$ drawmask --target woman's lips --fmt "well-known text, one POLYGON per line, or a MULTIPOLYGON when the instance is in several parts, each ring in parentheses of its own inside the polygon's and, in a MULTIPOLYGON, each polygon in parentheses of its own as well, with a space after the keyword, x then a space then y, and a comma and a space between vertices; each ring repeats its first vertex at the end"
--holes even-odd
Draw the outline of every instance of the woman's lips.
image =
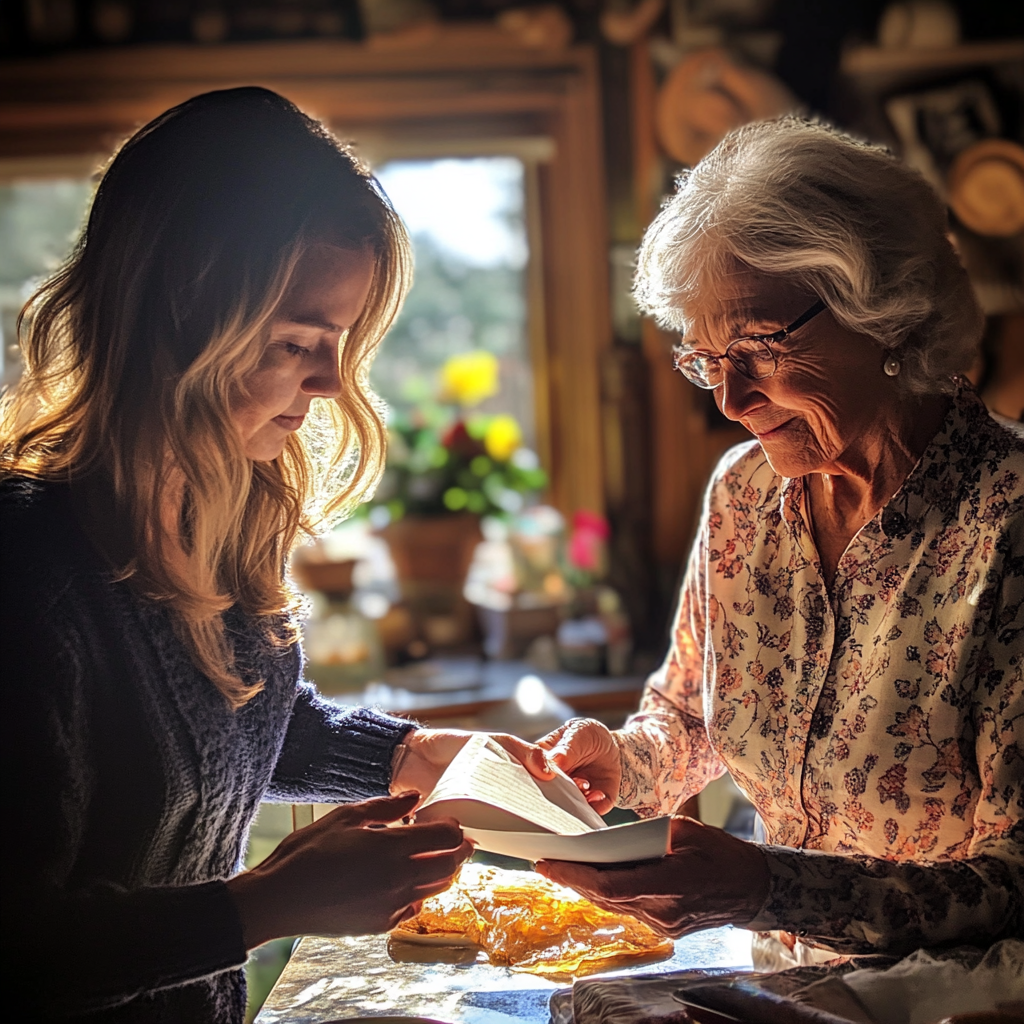
POLYGON ((274 418, 273 422, 288 431, 294 431, 300 429, 306 415, 293 416, 281 415, 274 418))
POLYGON ((771 439, 779 434, 792 422, 792 418, 766 431, 756 431, 755 433, 759 440, 771 439))

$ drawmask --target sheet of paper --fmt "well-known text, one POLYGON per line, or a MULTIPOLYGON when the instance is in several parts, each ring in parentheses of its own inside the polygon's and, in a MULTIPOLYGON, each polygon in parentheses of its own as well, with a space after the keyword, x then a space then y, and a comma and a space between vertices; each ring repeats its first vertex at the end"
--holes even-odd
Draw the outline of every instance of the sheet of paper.
POLYGON ((669 834, 671 818, 666 816, 606 828, 575 835, 555 835, 548 833, 493 831, 463 827, 464 834, 484 850, 531 861, 546 859, 573 861, 587 863, 618 863, 656 859, 669 852, 669 834))
MULTIPOLYGON (((588 804, 573 783, 563 774, 559 779, 539 784, 522 765, 485 734, 475 734, 466 744, 450 765, 421 807, 421 811, 435 804, 450 800, 474 800, 506 811, 553 833, 565 835, 576 835, 604 827, 604 823, 588 804)), ((517 828, 517 822, 510 821, 510 827, 517 828)))

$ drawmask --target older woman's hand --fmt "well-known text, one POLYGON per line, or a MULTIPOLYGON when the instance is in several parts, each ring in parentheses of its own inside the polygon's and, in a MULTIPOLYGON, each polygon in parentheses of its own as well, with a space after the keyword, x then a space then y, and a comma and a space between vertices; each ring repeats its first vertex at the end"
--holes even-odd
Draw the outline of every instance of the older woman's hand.
POLYGON ((620 753, 612 732, 600 722, 592 719, 573 719, 538 741, 537 746, 547 751, 549 760, 574 780, 589 802, 599 814, 605 814, 615 806, 621 785, 621 768, 620 753))
POLYGON ((600 907, 615 912, 626 912, 640 919, 660 933, 674 938, 709 927, 746 924, 757 914, 768 895, 769 873, 763 854, 756 846, 689 818, 677 817, 672 821, 671 853, 661 859, 630 866, 604 866, 555 861, 538 862, 537 872, 580 893, 600 907))

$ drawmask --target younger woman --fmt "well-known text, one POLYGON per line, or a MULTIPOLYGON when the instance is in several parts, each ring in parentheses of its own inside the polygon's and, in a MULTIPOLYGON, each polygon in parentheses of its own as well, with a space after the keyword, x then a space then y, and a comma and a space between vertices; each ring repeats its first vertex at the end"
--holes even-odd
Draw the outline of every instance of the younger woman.
POLYGON ((375 181, 325 129, 275 93, 249 87, 196 97, 158 117, 124 144, 100 182, 84 233, 68 262, 30 301, 22 328, 25 377, 3 405, 0 433, 4 671, 5 999, 25 1002, 28 1016, 96 1021, 241 1021, 246 998, 241 967, 248 949, 273 937, 300 933, 355 934, 384 931, 445 885, 470 850, 454 822, 378 828, 401 819, 430 787, 464 740, 369 710, 341 711, 302 681, 294 597, 283 574, 294 542, 340 518, 380 476, 385 433, 366 379, 370 363, 408 288, 411 258, 404 228, 375 181), (261 800, 351 803, 290 837, 257 869, 238 876, 248 828, 261 800))

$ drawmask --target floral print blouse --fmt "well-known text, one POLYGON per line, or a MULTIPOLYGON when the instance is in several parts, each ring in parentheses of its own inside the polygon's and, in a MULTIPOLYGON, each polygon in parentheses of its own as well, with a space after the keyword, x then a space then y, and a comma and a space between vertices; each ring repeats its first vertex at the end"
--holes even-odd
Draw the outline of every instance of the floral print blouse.
POLYGON ((961 384, 942 427, 898 493, 853 539, 839 563, 831 593, 827 590, 804 512, 804 481, 776 476, 756 441, 729 451, 713 477, 682 591, 669 655, 647 684, 640 710, 617 735, 623 767, 622 803, 645 815, 668 813, 727 770, 757 808, 767 833, 771 893, 748 929, 784 931, 841 953, 895 951, 955 941, 982 944, 1024 932, 1024 431, 995 421, 967 384, 961 384))

